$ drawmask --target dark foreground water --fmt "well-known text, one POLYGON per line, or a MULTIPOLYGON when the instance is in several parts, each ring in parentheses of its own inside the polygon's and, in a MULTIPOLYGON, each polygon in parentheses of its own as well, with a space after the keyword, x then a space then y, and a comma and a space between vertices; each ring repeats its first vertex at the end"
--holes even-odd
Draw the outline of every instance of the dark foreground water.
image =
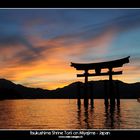
POLYGON ((105 109, 104 104, 104 100, 95 99, 94 102, 94 106, 93 110, 89 105, 89 109, 84 108, 83 101, 82 102, 81 108, 78 108, 76 103, 77 103, 75 99, 70 100, 66 99, 34 99, 30 100, 6 100, 0 101, 0 129, 97 129, 101 128, 108 129, 140 129, 140 103, 139 103, 135 100, 129 100, 127 99, 121 100, 121 103, 120 108, 115 107, 114 111, 109 109, 111 108, 105 109))

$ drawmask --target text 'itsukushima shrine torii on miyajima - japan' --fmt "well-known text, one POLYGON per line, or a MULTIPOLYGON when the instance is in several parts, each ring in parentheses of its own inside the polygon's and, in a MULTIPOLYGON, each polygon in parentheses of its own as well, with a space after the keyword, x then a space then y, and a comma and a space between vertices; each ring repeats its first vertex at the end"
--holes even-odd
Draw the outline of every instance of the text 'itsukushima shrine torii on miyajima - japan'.
MULTIPOLYGON (((119 90, 116 94, 116 96, 113 92, 114 87, 113 84, 112 75, 117 75, 122 74, 122 71, 113 71, 113 67, 114 68, 122 67, 124 63, 129 63, 129 60, 130 56, 120 59, 106 62, 94 63, 71 63, 71 66, 75 68, 77 69, 75 70, 84 70, 84 73, 82 74, 77 74, 77 77, 85 77, 84 96, 84 104, 85 108, 87 105, 88 107, 89 97, 91 101, 90 101, 92 108, 93 106, 93 97, 92 88, 90 88, 90 94, 89 96, 88 89, 88 77, 91 76, 104 76, 108 75, 109 77, 109 92, 107 89, 107 84, 105 80, 104 87, 105 94, 104 98, 105 102, 105 106, 108 107, 109 101, 108 103, 108 99, 110 99, 110 105, 113 106, 115 105, 115 99, 117 99, 117 105, 120 105, 120 95, 119 90), (103 69, 108 69, 108 72, 104 72, 100 71, 103 69), (89 70, 93 70, 93 73, 89 73, 89 70)), ((79 90, 77 99, 78 103, 78 105, 81 105, 80 86, 78 86, 79 90)), ((117 87, 118 89, 118 86, 117 87)))

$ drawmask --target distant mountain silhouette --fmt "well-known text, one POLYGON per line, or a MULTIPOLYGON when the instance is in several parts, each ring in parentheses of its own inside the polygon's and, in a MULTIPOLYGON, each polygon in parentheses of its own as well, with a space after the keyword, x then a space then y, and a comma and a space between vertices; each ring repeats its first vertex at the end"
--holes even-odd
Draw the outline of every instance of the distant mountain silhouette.
POLYGON ((44 98, 46 97, 46 93, 50 92, 48 91, 50 90, 45 90, 38 88, 31 88, 23 86, 19 84, 15 84, 12 82, 8 80, 4 79, 0 79, 0 99, 23 99, 38 98, 44 98))
MULTIPOLYGON (((81 88, 81 98, 83 98, 84 92, 84 84, 80 82, 76 82, 62 88, 59 88, 55 90, 46 90, 39 88, 31 88, 23 86, 18 84, 14 84, 14 83, 8 80, 4 79, 0 79, 0 99, 35 99, 54 98, 63 98, 77 98, 77 84, 80 84, 81 88)), ((113 81, 115 86, 115 83, 117 82, 119 86, 120 97, 123 98, 129 98, 131 99, 140 97, 140 83, 128 84, 121 81, 117 81, 113 81)), ((104 98, 104 81, 100 80, 101 81, 89 81, 90 85, 92 85, 93 89, 93 94, 94 98, 104 98)), ((115 90, 114 92, 116 92, 115 90)))

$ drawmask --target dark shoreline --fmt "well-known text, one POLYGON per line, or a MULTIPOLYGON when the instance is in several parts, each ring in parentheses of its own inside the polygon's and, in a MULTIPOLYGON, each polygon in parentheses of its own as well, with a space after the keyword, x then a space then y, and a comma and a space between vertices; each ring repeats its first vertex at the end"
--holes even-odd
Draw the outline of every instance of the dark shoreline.
MULTIPOLYGON (((85 94, 84 85, 84 83, 80 82, 76 82, 68 85, 62 88, 60 88, 53 90, 46 90, 38 88, 32 88, 26 87, 22 85, 18 85, 8 80, 4 79, 0 79, 0 100, 11 99, 77 99, 78 94, 78 90, 80 90, 81 97, 79 98, 83 99, 85 94), (80 87, 77 86, 80 85, 80 87)), ((120 99, 136 99, 140 97, 140 83, 138 83, 128 84, 121 81, 115 80, 113 82, 114 86, 117 86, 114 84, 118 83, 119 87, 120 99)), ((104 99, 105 94, 104 85, 105 80, 102 80, 98 81, 92 81, 88 82, 92 87, 93 98, 96 99, 104 99)), ((90 87, 88 87, 88 92, 90 89, 90 87)), ((114 90, 113 93, 118 92, 114 90)), ((107 89, 109 87, 108 85, 107 89)), ((108 82, 107 79, 106 81, 108 82)))

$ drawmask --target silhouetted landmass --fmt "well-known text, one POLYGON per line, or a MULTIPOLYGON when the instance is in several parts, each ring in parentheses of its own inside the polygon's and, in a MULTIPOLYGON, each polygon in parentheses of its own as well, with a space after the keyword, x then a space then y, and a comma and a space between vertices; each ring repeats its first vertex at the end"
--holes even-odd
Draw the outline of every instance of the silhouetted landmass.
POLYGON ((46 93, 50 92, 48 91, 50 90, 45 90, 38 88, 31 88, 23 86, 18 84, 14 84, 14 83, 8 80, 2 79, 0 79, 0 99, 24 99, 39 98, 46 98, 46 93))
MULTIPOLYGON (((64 98, 77 98, 77 84, 79 83, 81 87, 81 98, 83 98, 84 92, 84 84, 80 82, 76 82, 62 88, 59 88, 55 90, 46 90, 39 88, 31 88, 23 86, 18 84, 14 84, 14 83, 8 80, 4 79, 0 79, 0 99, 36 99, 53 98, 57 98, 55 99, 64 98)), ((115 87, 115 83, 118 83, 119 87, 120 97, 123 98, 127 98, 131 99, 140 97, 140 83, 128 84, 121 81, 113 81, 115 87)), ((90 85, 92 85, 93 89, 93 94, 94 98, 104 98, 104 81, 100 80, 101 81, 89 81, 90 85)), ((115 89, 114 92, 116 92, 115 89)))

